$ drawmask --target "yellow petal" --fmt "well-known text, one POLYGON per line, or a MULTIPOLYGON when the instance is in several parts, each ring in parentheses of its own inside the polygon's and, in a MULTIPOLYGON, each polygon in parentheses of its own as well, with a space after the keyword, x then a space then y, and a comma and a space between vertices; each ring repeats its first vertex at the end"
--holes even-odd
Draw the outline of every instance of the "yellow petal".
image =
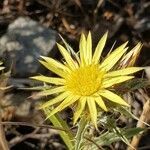
POLYGON ((100 68, 102 68, 107 71, 109 71, 119 60, 127 50, 128 49, 124 47, 127 45, 127 42, 123 44, 116 49, 104 60, 100 66, 100 68))
POLYGON ((111 101, 121 105, 128 106, 129 108, 129 105, 119 96, 110 91, 106 90, 102 90, 104 91, 99 92, 100 95, 106 98, 111 101))
POLYGON ((64 86, 60 86, 60 87, 53 88, 48 90, 40 91, 42 92, 37 93, 37 96, 46 96, 58 93, 63 92, 65 91, 65 87, 64 86))
POLYGON ((51 64, 46 63, 48 62, 42 61, 40 60, 39 62, 48 69, 61 77, 65 77, 66 75, 64 71, 62 71, 62 69, 56 67, 51 64))
POLYGON ((145 69, 141 67, 142 68, 138 67, 128 67, 130 68, 121 69, 116 71, 109 72, 103 76, 105 77, 109 77, 122 76, 132 74, 139 71, 145 69))
POLYGON ((107 80, 107 78, 103 81, 102 86, 103 88, 107 88, 117 84, 120 83, 121 83, 134 78, 134 76, 118 76, 120 77, 109 78, 111 79, 108 78, 107 80))
POLYGON ((95 127, 97 128, 97 110, 95 102, 93 98, 87 98, 87 102, 90 114, 91 118, 92 121, 95 127))
POLYGON ((100 107, 105 111, 107 111, 107 110, 106 106, 104 102, 100 96, 99 96, 96 98, 95 99, 96 102, 99 106, 100 107))
POLYGON ((70 68, 72 69, 76 68, 76 65, 68 51, 61 45, 57 43, 57 45, 62 55, 65 59, 70 68))
POLYGON ((74 114, 73 120, 73 124, 75 124, 81 115, 85 107, 86 102, 86 98, 84 97, 82 98, 80 98, 78 102, 78 104, 76 110, 74 114))
POLYGON ((65 92, 63 93, 52 99, 51 99, 45 103, 41 106, 40 105, 39 109, 43 109, 47 107, 49 107, 57 103, 62 101, 71 94, 67 93, 69 92, 65 92))
POLYGON ((100 60, 101 54, 105 45, 107 39, 108 33, 107 31, 100 40, 99 43, 98 43, 93 56, 93 60, 92 60, 94 64, 97 64, 100 60))
POLYGON ((39 76, 29 77, 32 79, 38 80, 41 81, 48 83, 54 84, 57 85, 64 85, 65 84, 65 80, 61 78, 51 77, 49 77, 41 75, 39 76))
POLYGON ((53 59, 49 57, 41 56, 41 58, 43 58, 46 62, 52 66, 56 67, 54 68, 62 69, 64 71, 70 72, 70 69, 58 61, 53 59))
POLYGON ((87 38, 87 42, 86 49, 87 47, 86 51, 87 55, 87 60, 88 64, 91 64, 92 58, 92 41, 91 32, 90 31, 87 38))
POLYGON ((77 96, 70 95, 59 105, 57 106, 59 107, 54 108, 51 112, 47 117, 48 118, 55 114, 56 113, 64 109, 72 104, 80 98, 77 96))
POLYGON ((84 65, 86 60, 86 56, 87 58, 86 53, 86 39, 84 34, 82 33, 81 35, 79 47, 80 53, 81 65, 84 65))

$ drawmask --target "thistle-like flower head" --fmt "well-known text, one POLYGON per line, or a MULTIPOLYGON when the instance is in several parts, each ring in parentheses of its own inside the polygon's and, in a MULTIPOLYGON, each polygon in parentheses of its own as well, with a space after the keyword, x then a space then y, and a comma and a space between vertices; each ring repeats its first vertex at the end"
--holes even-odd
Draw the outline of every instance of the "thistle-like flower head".
MULTIPOLYGON (((34 79, 42 81, 51 84, 52 88, 45 90, 40 93, 42 96, 55 94, 54 98, 49 100, 41 106, 42 110, 53 105, 55 107, 47 117, 50 117, 56 113, 70 106, 74 106, 75 109, 74 114, 73 122, 76 123, 78 119, 79 119, 83 112, 89 113, 91 120, 96 127, 97 123, 97 115, 98 107, 105 111, 107 111, 109 107, 107 104, 110 101, 118 105, 130 106, 121 97, 114 92, 114 85, 127 81, 135 77, 130 75, 140 70, 143 68, 135 67, 131 67, 120 69, 113 70, 116 65, 126 53, 127 50, 126 43, 123 44, 110 53, 103 59, 101 58, 101 54, 104 48, 106 41, 107 37, 107 33, 105 33, 98 43, 96 48, 94 52, 92 52, 92 42, 91 33, 89 32, 87 39, 83 33, 81 36, 79 47, 79 53, 72 52, 74 56, 72 58, 71 52, 66 49, 62 45, 58 44, 58 48, 64 58, 64 63, 51 58, 41 56, 42 60, 39 62, 43 65, 48 69, 57 75, 57 77, 48 77, 43 75, 32 77, 34 79)), ((138 51, 141 47, 140 43, 135 47, 138 51)))

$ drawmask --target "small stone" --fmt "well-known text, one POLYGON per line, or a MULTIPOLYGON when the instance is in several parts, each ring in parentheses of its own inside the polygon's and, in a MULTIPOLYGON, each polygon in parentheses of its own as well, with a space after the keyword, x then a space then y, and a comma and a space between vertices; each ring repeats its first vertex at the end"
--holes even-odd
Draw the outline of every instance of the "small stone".
POLYGON ((56 40, 56 33, 55 31, 42 26, 38 22, 34 21, 29 18, 25 17, 20 17, 10 24, 8 28, 7 33, 3 35, 0 39, 0 57, 3 58, 5 65, 8 69, 11 68, 12 74, 13 76, 18 77, 28 77, 33 75, 37 73, 39 68, 40 68, 41 64, 39 64, 38 60, 40 56, 41 55, 54 57, 55 53, 54 49, 53 48, 55 44, 56 40))

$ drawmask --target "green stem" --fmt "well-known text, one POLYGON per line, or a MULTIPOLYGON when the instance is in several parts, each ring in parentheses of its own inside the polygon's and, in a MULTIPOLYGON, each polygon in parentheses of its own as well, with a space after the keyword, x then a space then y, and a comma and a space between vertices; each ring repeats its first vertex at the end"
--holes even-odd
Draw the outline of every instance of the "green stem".
POLYGON ((75 146, 75 150, 80 150, 82 146, 84 139, 84 134, 86 130, 88 122, 87 118, 84 114, 84 116, 81 117, 83 118, 81 118, 79 123, 78 126, 78 130, 75 138, 76 138, 75 146))
MULTIPOLYGON (((67 132, 63 131, 59 131, 59 133, 64 142, 68 148, 69 150, 73 150, 74 148, 73 140, 74 138, 73 134, 65 121, 57 114, 54 115, 49 118, 49 119, 55 127, 60 127, 65 129, 66 131, 67 129, 67 132)), ((51 111, 47 109, 43 110, 45 111, 45 114, 49 114, 50 112, 51 111)))

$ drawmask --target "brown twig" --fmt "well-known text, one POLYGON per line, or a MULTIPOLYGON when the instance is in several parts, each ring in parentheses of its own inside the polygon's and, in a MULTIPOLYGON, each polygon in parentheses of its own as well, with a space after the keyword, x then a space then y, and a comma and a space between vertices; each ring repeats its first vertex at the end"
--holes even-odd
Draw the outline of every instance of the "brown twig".
POLYGON ((48 128, 56 130, 60 130, 65 132, 69 132, 63 128, 51 126, 52 125, 42 125, 36 124, 32 124, 25 122, 14 122, 6 121, 4 122, 0 122, 0 125, 16 125, 27 126, 35 128, 39 127, 42 128, 48 128))
POLYGON ((39 134, 35 134, 29 133, 31 134, 27 134, 23 136, 19 136, 18 138, 18 136, 11 140, 9 144, 10 144, 10 147, 14 147, 13 146, 26 140, 27 139, 31 138, 34 139, 40 139, 47 138, 51 137, 51 134, 49 133, 39 134))
POLYGON ((48 133, 41 133, 43 134, 39 133, 41 134, 37 133, 40 129, 39 127, 37 128, 31 133, 24 135, 18 136, 14 138, 9 142, 10 146, 11 147, 15 146, 15 145, 24 141, 29 138, 36 139, 40 139, 47 138, 51 137, 52 134, 48 133))

